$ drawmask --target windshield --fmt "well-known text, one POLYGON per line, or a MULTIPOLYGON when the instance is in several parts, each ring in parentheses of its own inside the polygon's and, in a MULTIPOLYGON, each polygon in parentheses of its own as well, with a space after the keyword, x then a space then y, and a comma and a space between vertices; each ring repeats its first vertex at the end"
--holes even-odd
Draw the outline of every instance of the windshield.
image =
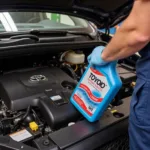
POLYGON ((38 12, 1 12, 0 15, 0 32, 9 31, 15 31, 13 32, 20 31, 25 31, 34 29, 36 30, 38 29, 43 30, 41 29, 50 30, 69 29, 86 28, 88 28, 88 23, 86 20, 79 18, 67 15, 54 13, 38 12))

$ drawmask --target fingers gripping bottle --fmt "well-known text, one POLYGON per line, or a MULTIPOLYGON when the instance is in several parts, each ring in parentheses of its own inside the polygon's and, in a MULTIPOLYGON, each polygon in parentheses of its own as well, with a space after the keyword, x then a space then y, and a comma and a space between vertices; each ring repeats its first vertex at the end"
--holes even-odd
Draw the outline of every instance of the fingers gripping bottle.
POLYGON ((116 69, 117 62, 113 62, 103 66, 93 66, 89 65, 86 70, 78 84, 73 93, 70 100, 71 100, 71 102, 77 109, 89 122, 93 122, 100 119, 100 118, 107 107, 113 99, 121 87, 122 85, 122 83, 116 69))

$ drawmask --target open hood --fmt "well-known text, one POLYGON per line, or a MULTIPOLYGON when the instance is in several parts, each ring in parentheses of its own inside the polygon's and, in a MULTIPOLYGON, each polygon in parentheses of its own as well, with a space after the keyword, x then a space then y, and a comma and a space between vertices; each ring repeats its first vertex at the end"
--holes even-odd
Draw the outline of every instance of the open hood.
POLYGON ((19 10, 26 11, 24 10, 33 11, 46 11, 59 12, 68 14, 81 17, 93 22, 100 28, 107 28, 115 25, 126 18, 127 17, 132 7, 132 5, 133 1, 131 0, 1 0, 0 3, 0 11, 15 11, 19 10))

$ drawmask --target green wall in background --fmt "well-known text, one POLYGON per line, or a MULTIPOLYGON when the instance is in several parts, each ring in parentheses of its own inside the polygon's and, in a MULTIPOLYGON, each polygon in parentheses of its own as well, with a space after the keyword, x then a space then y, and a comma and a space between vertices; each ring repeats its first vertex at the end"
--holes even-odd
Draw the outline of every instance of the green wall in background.
POLYGON ((51 14, 51 20, 58 22, 60 22, 60 14, 51 14))

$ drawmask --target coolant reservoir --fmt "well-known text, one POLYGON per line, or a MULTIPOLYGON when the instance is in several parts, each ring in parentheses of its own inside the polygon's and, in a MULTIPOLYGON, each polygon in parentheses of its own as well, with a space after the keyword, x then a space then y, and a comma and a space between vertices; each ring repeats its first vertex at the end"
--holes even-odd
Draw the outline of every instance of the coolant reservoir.
POLYGON ((81 51, 77 52, 71 51, 67 53, 66 53, 65 57, 65 61, 66 61, 72 64, 80 64, 84 63, 85 59, 85 56, 81 51))

